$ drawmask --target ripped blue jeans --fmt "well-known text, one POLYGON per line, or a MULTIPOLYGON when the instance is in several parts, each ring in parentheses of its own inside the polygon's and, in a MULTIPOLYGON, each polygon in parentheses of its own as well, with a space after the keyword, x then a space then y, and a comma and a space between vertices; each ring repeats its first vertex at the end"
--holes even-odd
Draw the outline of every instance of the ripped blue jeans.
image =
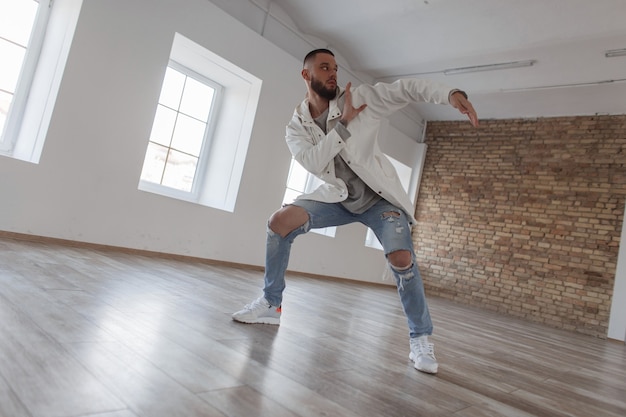
POLYGON ((309 221, 291 232, 283 238, 267 227, 267 236, 264 296, 271 305, 278 306, 282 304, 282 295, 285 288, 285 273, 287 269, 292 243, 297 236, 306 233, 313 228, 321 228, 359 222, 371 228, 381 243, 386 257, 391 253, 400 250, 410 251, 413 263, 409 268, 400 272, 390 265, 395 278, 402 306, 408 322, 409 334, 411 338, 423 335, 431 335, 433 328, 425 296, 422 279, 416 262, 411 235, 411 228, 403 211, 385 200, 381 200, 363 214, 352 214, 339 203, 327 203, 309 200, 296 200, 293 204, 305 209, 309 215, 309 221))

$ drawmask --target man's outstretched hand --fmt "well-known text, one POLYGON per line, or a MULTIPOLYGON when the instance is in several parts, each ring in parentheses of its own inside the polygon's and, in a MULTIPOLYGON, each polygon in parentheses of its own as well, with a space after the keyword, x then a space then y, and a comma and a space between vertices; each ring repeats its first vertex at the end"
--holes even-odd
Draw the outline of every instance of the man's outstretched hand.
POLYGON ((340 121, 345 127, 352 120, 367 107, 367 104, 363 104, 358 108, 353 107, 352 101, 351 90, 350 92, 351 85, 349 81, 345 89, 345 100, 341 118, 340 121))
POLYGON ((470 101, 466 98, 462 92, 458 91, 453 93, 450 97, 450 105, 459 110, 463 114, 467 115, 471 123, 474 127, 478 127, 479 124, 478 117, 470 101))

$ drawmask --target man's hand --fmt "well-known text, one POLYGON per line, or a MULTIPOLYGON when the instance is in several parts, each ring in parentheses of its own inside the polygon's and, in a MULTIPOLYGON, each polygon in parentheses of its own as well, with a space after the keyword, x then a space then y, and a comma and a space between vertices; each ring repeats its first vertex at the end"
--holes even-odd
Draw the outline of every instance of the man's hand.
POLYGON ((350 81, 346 86, 345 91, 345 100, 343 108, 342 115, 340 121, 343 125, 347 127, 348 123, 359 115, 367 106, 367 104, 363 104, 358 108, 353 107, 351 93, 350 91, 351 85, 350 81))
POLYGON ((477 115, 471 103, 467 99, 462 92, 456 90, 450 97, 450 105, 459 110, 463 114, 467 115, 471 123, 474 127, 478 127, 479 123, 477 115))

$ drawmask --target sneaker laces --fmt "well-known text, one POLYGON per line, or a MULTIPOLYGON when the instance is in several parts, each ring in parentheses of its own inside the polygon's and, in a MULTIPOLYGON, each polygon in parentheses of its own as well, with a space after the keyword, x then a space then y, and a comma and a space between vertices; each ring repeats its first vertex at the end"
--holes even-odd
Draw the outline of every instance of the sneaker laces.
POLYGON ((416 339, 411 339, 411 346, 417 356, 423 354, 434 358, 434 344, 430 343, 426 340, 416 339))
POLYGON ((264 297, 260 297, 258 298, 252 302, 246 305, 245 304, 245 309, 250 310, 255 310, 261 308, 267 308, 269 304, 268 302, 267 305, 262 301, 265 301, 264 297))

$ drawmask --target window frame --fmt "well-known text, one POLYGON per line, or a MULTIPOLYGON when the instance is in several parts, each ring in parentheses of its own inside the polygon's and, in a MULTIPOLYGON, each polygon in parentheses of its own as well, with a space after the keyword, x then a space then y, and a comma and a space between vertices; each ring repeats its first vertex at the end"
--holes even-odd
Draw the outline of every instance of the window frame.
MULTIPOLYGON (((260 100, 263 81, 245 69, 179 33, 174 32, 170 54, 167 61, 163 62, 163 69, 172 60, 223 86, 223 92, 220 102, 219 110, 214 113, 215 118, 214 131, 208 144, 209 151, 205 155, 205 164, 202 171, 197 171, 202 177, 202 186, 198 185, 198 189, 195 200, 186 192, 168 192, 162 187, 144 187, 139 174, 137 179, 139 190, 169 198, 177 199, 228 212, 234 212, 240 188, 248 150, 252 137, 252 133, 257 110, 260 100)), ((156 80, 154 86, 155 92, 162 89, 162 78, 160 84, 156 80)), ((145 139, 147 151, 148 135, 145 139)), ((155 100, 155 112, 157 107, 157 100, 155 100)), ((147 128, 149 136, 151 130, 147 128)))
MULTIPOLYGON (((207 119, 200 152, 199 153, 191 191, 186 191, 145 180, 140 176, 139 188, 146 191, 182 200, 193 202, 197 202, 206 179, 204 173, 206 172, 213 135, 215 131, 218 120, 218 116, 224 93, 224 86, 217 82, 170 58, 167 67, 173 69, 194 80, 210 87, 214 90, 214 94, 209 115, 207 119)), ((148 140, 147 148, 152 141, 148 140)), ((179 114, 184 114, 177 110, 174 110, 179 114)), ((157 108, 162 104, 158 102, 157 108)), ((169 145, 168 150, 173 149, 169 145)))
MULTIPOLYGON (((290 190, 301 194, 306 193, 310 193, 320 185, 321 180, 319 179, 309 172, 292 156, 289 171, 285 188, 285 192, 283 196, 283 205, 292 203, 295 199, 291 201, 287 201, 287 194, 290 190), (303 170, 306 174, 304 190, 299 190, 289 186, 293 171, 296 166, 303 170)), ((310 229, 310 231, 314 233, 332 238, 335 238, 337 227, 335 226, 328 226, 330 227, 310 229)))
MULTIPOLYGON (((49 0, 49 7, 40 9, 49 13, 46 20, 45 30, 42 24, 40 31, 44 37, 35 67, 32 81, 28 86, 28 92, 20 91, 26 95, 26 102, 23 109, 20 113, 20 123, 10 122, 12 125, 10 134, 4 133, 2 141, 6 146, 6 150, 0 150, 0 156, 16 159, 31 163, 38 164, 41 157, 59 92, 81 11, 83 0, 49 0)), ((16 112, 12 111, 11 118, 15 117, 16 112)))
POLYGON ((20 129, 24 121, 25 113, 28 102, 29 96, 36 74, 38 65, 42 52, 53 5, 53 0, 31 0, 39 3, 31 32, 22 63, 18 79, 8 111, 6 121, 3 129, 0 133, 0 153, 8 156, 12 156, 13 151, 17 144, 20 129))
MULTIPOLYGON (((411 184, 415 175, 415 169, 409 166, 385 153, 384 155, 393 165, 405 191, 408 193, 411 187, 411 184), (405 171, 405 173, 408 173, 408 178, 406 175, 402 175, 401 171, 405 171)), ((384 249, 372 229, 368 227, 367 230, 364 245, 367 247, 380 250, 384 250, 384 249)))

